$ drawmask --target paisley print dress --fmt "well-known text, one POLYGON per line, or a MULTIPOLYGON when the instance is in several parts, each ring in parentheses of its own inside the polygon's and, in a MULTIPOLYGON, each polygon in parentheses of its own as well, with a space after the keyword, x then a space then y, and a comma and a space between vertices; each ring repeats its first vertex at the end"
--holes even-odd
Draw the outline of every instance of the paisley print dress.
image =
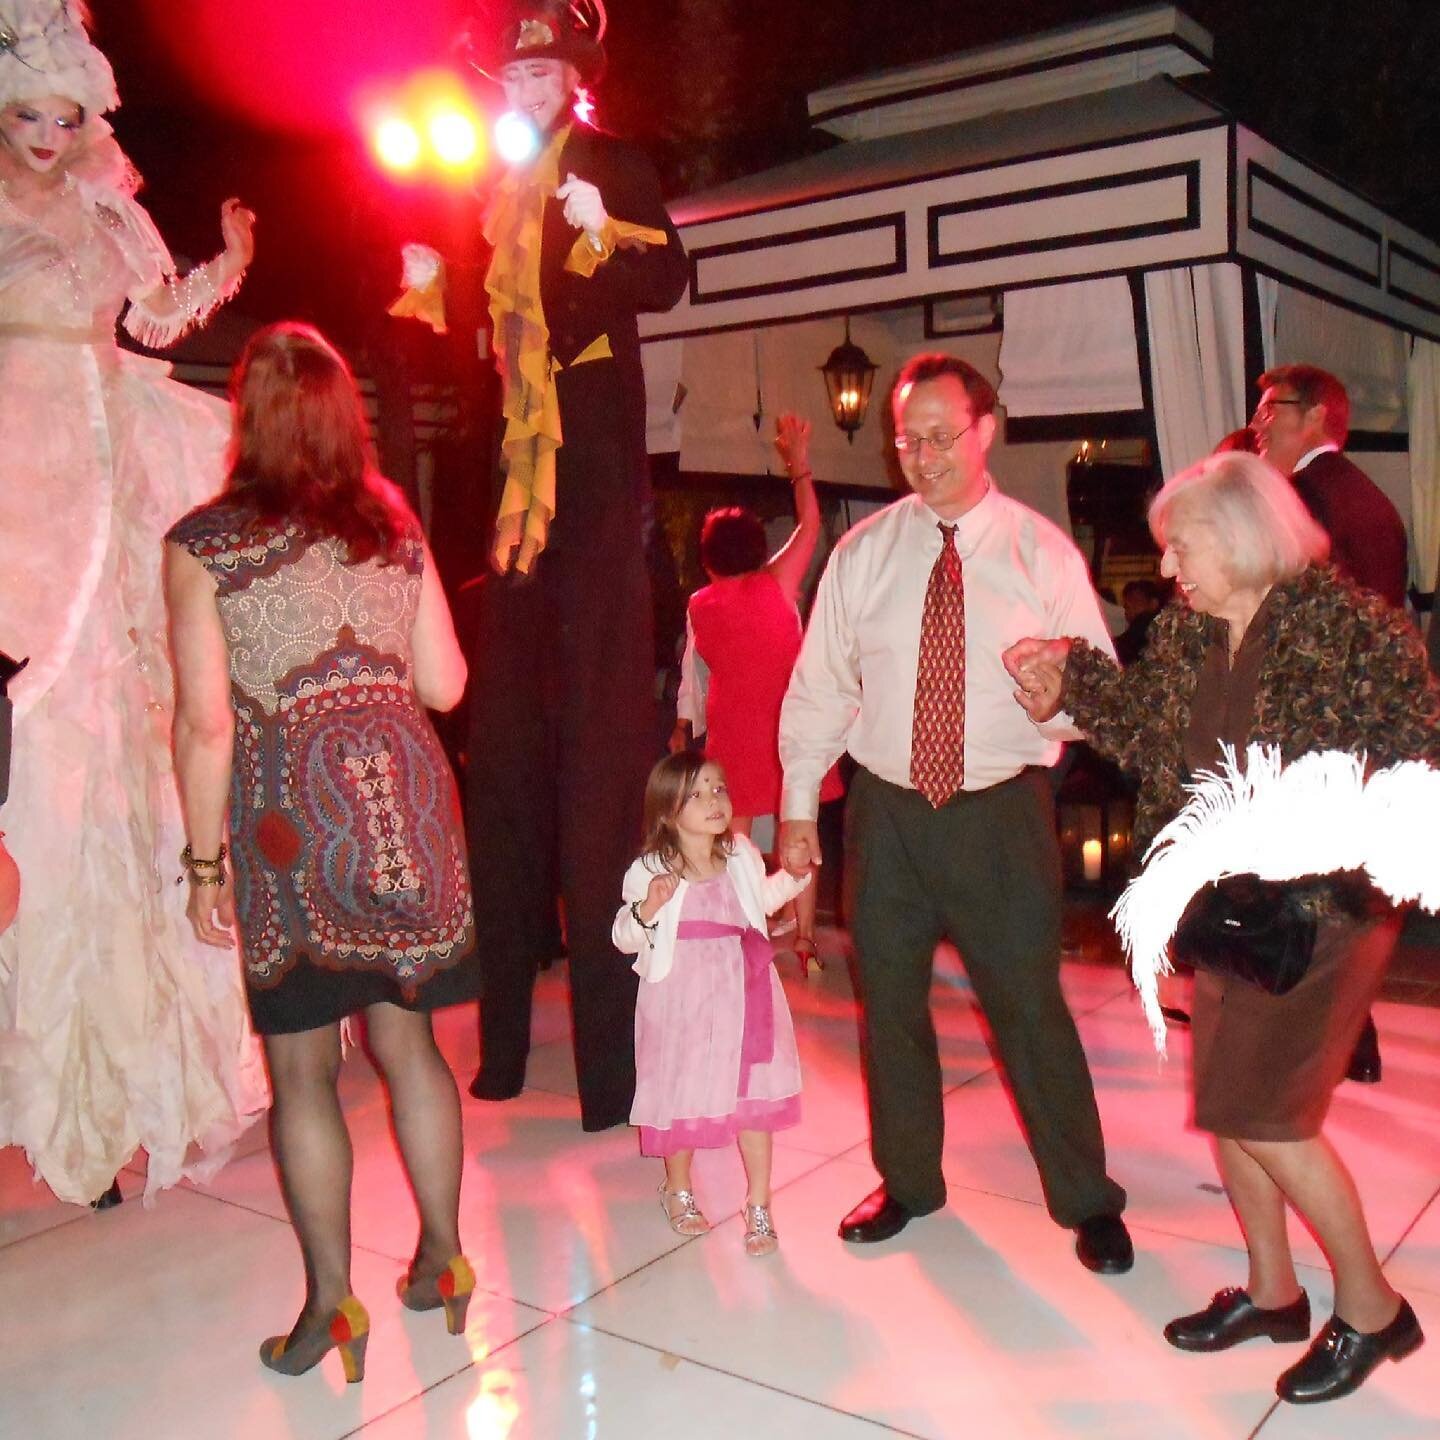
POLYGON ((336 541, 308 536, 299 525, 257 522, 235 503, 222 499, 189 514, 168 536, 200 560, 217 583, 217 602, 229 650, 235 730, 230 826, 238 924, 252 1017, 258 1033, 286 1033, 325 1025, 381 1000, 424 1011, 475 997, 479 990, 467 865, 454 777, 411 681, 411 634, 418 607, 424 553, 417 528, 403 541, 393 562, 349 563, 336 541))

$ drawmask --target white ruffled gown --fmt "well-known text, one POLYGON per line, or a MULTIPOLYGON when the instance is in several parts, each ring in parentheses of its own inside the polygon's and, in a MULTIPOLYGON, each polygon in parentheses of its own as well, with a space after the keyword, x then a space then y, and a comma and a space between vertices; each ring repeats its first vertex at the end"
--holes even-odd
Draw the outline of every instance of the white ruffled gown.
POLYGON ((41 220, 31 220, 0 191, 0 648, 31 663, 10 688, 15 707, 12 785, 0 822, 23 877, 20 910, 0 942, 0 1145, 23 1145, 38 1174, 62 1200, 85 1204, 103 1193, 140 1147, 148 1153, 145 1199, 182 1178, 213 1175, 267 1102, 259 1047, 250 1031, 237 956, 194 941, 175 880, 184 839, 169 750, 172 694, 161 577, 162 536, 173 520, 220 489, 230 416, 225 405, 169 379, 169 365, 119 350, 114 327, 128 300, 127 328, 151 346, 171 343, 221 301, 215 262, 180 281, 146 213, 122 190, 74 180, 41 220))

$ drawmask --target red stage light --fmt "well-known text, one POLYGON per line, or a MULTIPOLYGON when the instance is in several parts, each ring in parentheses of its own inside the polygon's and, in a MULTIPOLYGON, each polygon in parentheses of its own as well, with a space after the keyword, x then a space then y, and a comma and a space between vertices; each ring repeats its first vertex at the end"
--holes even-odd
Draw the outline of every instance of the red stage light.
POLYGON ((379 123, 374 132, 373 141, 375 151, 382 164, 392 171, 405 172, 413 170, 420 160, 422 147, 420 135, 410 121, 397 117, 390 117, 379 123))

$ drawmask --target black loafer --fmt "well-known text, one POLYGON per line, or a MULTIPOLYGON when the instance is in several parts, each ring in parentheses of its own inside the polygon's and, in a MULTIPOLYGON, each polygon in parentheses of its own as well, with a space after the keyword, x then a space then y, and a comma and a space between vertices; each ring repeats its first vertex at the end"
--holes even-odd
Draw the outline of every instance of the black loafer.
POLYGON ((1311 1318, 1308 1295, 1302 1290, 1298 1299, 1287 1306, 1270 1308, 1257 1307, 1244 1289, 1230 1286, 1216 1293, 1206 1309, 1174 1319, 1164 1327, 1164 1338, 1178 1349, 1193 1352, 1220 1351, 1256 1337, 1265 1337, 1276 1343, 1297 1343, 1309 1338, 1311 1318))
POLYGON ((1321 1403, 1353 1393, 1384 1359, 1399 1361, 1415 1351, 1423 1342, 1424 1334, 1410 1305, 1402 1298, 1397 1316, 1380 1332, 1362 1333, 1333 1315, 1315 1338, 1305 1356, 1277 1379, 1276 1392, 1282 1399, 1295 1404, 1321 1403))
POLYGON ((1082 1264, 1091 1271, 1103 1274, 1118 1274, 1128 1272, 1134 1264, 1134 1249, 1127 1229, 1120 1216, 1102 1215, 1092 1217, 1081 1223, 1076 1232, 1076 1253, 1082 1264))
POLYGON ((468 1092, 473 1098, 490 1101, 504 1101, 517 1097, 522 1093, 524 1086, 523 1076, 517 1081, 499 1079, 489 1076, 482 1070, 476 1074, 468 1088, 468 1092))
POLYGON ((845 1216, 838 1229, 840 1238, 849 1243, 864 1244, 881 1242, 899 1234, 916 1214, 891 1197, 882 1185, 845 1216))

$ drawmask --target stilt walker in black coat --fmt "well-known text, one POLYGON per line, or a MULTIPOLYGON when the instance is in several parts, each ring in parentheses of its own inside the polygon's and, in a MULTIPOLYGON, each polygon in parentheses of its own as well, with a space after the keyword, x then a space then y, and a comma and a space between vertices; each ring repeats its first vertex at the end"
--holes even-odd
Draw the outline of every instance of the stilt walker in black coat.
POLYGON ((574 1045, 583 1127, 595 1131, 628 1122, 634 1087, 633 1030, 636 978, 609 938, 622 876, 639 843, 640 798, 656 747, 652 618, 645 538, 652 519, 645 444, 645 396, 636 318, 640 311, 669 309, 683 293, 689 270, 679 238, 663 207, 655 171, 638 149, 591 129, 573 113, 577 88, 603 68, 604 7, 592 2, 522 8, 485 54, 480 68, 504 87, 509 108, 536 126, 538 156, 502 180, 485 224, 494 252, 487 281, 505 399, 504 486, 492 555, 493 572, 482 585, 472 660, 467 820, 480 946, 488 971, 480 1007, 481 1065, 470 1092, 479 1099, 504 1100, 524 1086, 536 967, 553 955, 558 901, 569 957, 574 1045))

